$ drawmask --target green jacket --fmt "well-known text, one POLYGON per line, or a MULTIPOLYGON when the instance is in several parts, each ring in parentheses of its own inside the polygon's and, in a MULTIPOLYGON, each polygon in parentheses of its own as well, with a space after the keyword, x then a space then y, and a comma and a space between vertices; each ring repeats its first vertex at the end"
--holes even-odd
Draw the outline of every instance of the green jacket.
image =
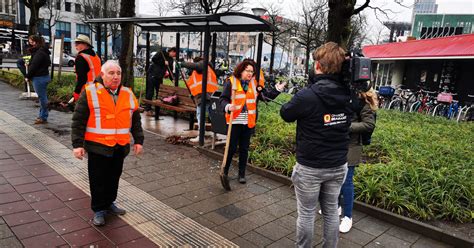
POLYGON ((349 166, 354 166, 358 165, 361 161, 363 147, 361 143, 361 134, 367 132, 372 132, 375 127, 375 122, 373 109, 372 111, 369 104, 365 103, 360 113, 354 113, 351 124, 350 129, 350 140, 348 153, 347 157, 349 166))
MULTIPOLYGON (((106 146, 98 143, 84 140, 87 124, 90 114, 87 98, 85 89, 81 94, 76 104, 74 113, 72 118, 71 133, 72 144, 73 148, 84 147, 86 151, 98 154, 105 156, 112 156, 115 149, 121 147, 119 144, 114 147, 106 146)), ((134 140, 134 144, 139 144, 143 145, 144 140, 144 136, 143 131, 141 124, 141 117, 139 111, 135 111, 132 116, 132 126, 130 131, 132 135, 134 140)), ((130 148, 130 143, 123 147, 125 148, 125 155, 128 155, 130 148)), ((117 92, 120 92, 120 86, 117 92)))

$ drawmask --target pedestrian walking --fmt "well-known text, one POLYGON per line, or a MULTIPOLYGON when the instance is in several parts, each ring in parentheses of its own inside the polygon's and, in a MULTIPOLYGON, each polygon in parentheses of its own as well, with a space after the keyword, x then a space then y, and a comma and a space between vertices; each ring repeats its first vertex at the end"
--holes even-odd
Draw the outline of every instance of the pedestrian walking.
POLYGON ((75 48, 78 53, 76 57, 74 67, 75 65, 76 83, 75 88, 73 94, 74 101, 77 101, 81 93, 84 89, 86 85, 93 84, 97 76, 99 76, 101 69, 101 60, 94 50, 89 37, 85 35, 81 34, 76 37, 74 41, 75 48))
POLYGON ((29 51, 30 49, 31 58, 28 64, 28 68, 26 72, 26 78, 32 81, 34 89, 38 96, 40 105, 39 115, 33 124, 46 124, 49 115, 48 106, 47 90, 47 86, 51 81, 49 69, 51 62, 50 57, 50 53, 45 44, 44 40, 41 36, 37 35, 30 35, 28 41, 30 46, 29 51))
POLYGON ((246 59, 235 67, 233 74, 225 81, 223 91, 219 99, 220 103, 224 108, 227 123, 231 131, 228 144, 226 144, 228 150, 223 171, 220 176, 223 187, 227 190, 231 190, 228 179, 228 174, 233 156, 239 146, 239 183, 246 184, 246 179, 245 175, 251 136, 254 132, 257 120, 257 100, 273 99, 277 97, 284 88, 287 83, 279 83, 275 85, 275 88, 267 89, 257 83, 255 78, 256 66, 253 60, 246 59))
POLYGON ((309 86, 297 92, 293 98, 281 108, 280 115, 287 122, 297 122, 296 139, 296 158, 297 162, 293 170, 291 178, 295 189, 298 215, 297 220, 296 247, 312 247, 316 209, 319 199, 323 214, 324 225, 323 236, 323 247, 337 247, 339 220, 337 211, 338 205, 338 198, 347 170, 347 157, 349 141, 349 130, 352 111, 350 105, 350 87, 340 80, 340 73, 342 64, 345 59, 345 51, 333 42, 329 42, 316 49, 313 55, 316 75, 308 82, 309 86))
POLYGON ((105 216, 108 213, 122 216, 126 211, 115 206, 119 184, 119 180, 122 173, 124 160, 130 150, 130 132, 134 141, 133 150, 135 155, 142 153, 142 146, 144 139, 140 116, 138 111, 138 102, 130 88, 121 85, 121 69, 117 61, 107 61, 101 68, 102 83, 98 82, 87 86, 80 96, 75 108, 72 120, 72 135, 73 153, 75 157, 82 160, 87 152, 88 156, 88 169, 91 197, 91 207, 94 212, 93 225, 100 226, 105 224, 105 216))

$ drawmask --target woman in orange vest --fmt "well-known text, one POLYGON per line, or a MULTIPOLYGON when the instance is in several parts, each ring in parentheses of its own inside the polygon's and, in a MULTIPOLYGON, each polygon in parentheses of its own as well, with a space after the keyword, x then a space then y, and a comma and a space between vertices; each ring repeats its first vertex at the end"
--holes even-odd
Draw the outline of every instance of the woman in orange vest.
MULTIPOLYGON (((197 57, 193 59, 193 62, 181 62, 180 65, 185 68, 191 69, 192 73, 186 82, 186 84, 191 94, 194 98, 196 103, 196 115, 198 122, 198 131, 200 124, 201 107, 202 99, 202 73, 204 66, 204 62, 202 57, 197 57)), ((209 112, 210 105, 210 95, 218 89, 217 78, 215 73, 211 66, 208 66, 208 76, 207 85, 205 97, 206 105, 208 107, 206 111, 209 112)), ((199 135, 196 137, 189 140, 192 142, 199 142, 199 135)))
MULTIPOLYGON (((276 98, 284 88, 287 83, 279 83, 275 85, 275 88, 267 89, 260 87, 255 78, 256 66, 254 61, 246 59, 239 64, 234 70, 233 75, 228 78, 224 84, 224 88, 219 100, 226 114, 227 123, 229 124, 231 113, 233 116, 232 127, 228 153, 224 169, 224 174, 221 178, 226 181, 228 186, 228 174, 233 155, 239 145, 239 182, 243 184, 246 183, 245 174, 251 135, 253 134, 257 119, 257 100, 265 98, 270 99, 276 98)), ((225 190, 231 190, 227 186, 225 190)))

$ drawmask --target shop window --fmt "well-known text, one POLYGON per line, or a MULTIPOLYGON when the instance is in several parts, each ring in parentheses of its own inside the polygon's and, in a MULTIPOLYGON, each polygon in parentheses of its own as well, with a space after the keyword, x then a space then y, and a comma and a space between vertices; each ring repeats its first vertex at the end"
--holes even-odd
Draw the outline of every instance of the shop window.
POLYGON ((375 68, 375 73, 374 77, 376 89, 377 88, 381 86, 391 85, 394 63, 377 63, 376 67, 375 68))

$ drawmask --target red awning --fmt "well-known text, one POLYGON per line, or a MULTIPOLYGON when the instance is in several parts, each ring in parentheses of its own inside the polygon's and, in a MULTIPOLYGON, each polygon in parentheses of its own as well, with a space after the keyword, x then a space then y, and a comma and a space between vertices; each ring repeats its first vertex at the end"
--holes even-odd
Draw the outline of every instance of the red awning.
POLYGON ((440 38, 420 40, 416 40, 404 42, 391 43, 379 45, 372 45, 363 47, 363 54, 367 57, 369 57, 374 60, 392 60, 423 59, 465 59, 474 58, 474 34, 467 34, 465 35, 460 35, 440 38))

